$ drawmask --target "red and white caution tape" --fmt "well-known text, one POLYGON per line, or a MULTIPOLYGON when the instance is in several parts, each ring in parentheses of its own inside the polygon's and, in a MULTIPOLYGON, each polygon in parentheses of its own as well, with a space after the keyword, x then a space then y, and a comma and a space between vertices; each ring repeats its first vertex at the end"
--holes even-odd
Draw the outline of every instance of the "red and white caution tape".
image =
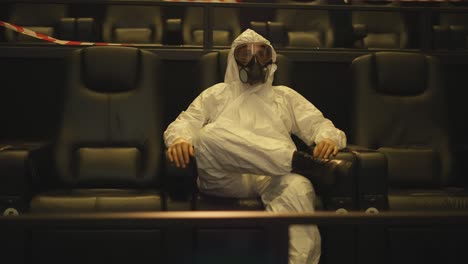
POLYGON ((31 37, 49 42, 61 45, 68 45, 91 46, 132 46, 136 44, 117 43, 95 42, 86 42, 76 41, 62 40, 51 37, 38 32, 33 31, 27 28, 19 26, 9 23, 2 21, 0 21, 0 26, 7 28, 22 34, 27 35, 31 37))
MULTIPOLYGON (((0 26, 17 32, 34 38, 53 43, 61 45, 91 46, 133 46, 137 44, 119 43, 94 42, 87 42, 64 40, 56 39, 56 38, 42 34, 21 26, 15 25, 11 23, 0 21, 0 26)), ((214 2, 223 3, 239 3, 243 0, 163 0, 170 2, 211 2, 216 3, 214 2)))

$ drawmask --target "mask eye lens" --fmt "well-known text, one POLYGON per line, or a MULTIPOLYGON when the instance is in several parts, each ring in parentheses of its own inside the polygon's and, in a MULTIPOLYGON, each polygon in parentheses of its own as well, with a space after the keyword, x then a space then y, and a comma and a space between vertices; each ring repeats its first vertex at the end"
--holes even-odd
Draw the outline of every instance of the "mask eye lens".
POLYGON ((251 60, 254 55, 258 62, 262 65, 266 65, 271 61, 272 57, 272 51, 270 46, 263 44, 253 43, 248 44, 244 44, 237 47, 234 52, 235 59, 242 65, 247 65, 251 60))
POLYGON ((257 50, 256 55, 256 57, 259 63, 263 65, 264 65, 270 62, 272 58, 272 54, 271 49, 269 46, 265 45, 260 45, 257 50))
POLYGON ((247 65, 251 59, 252 58, 252 54, 251 51, 247 45, 241 45, 235 49, 235 57, 238 62, 244 65, 247 65))

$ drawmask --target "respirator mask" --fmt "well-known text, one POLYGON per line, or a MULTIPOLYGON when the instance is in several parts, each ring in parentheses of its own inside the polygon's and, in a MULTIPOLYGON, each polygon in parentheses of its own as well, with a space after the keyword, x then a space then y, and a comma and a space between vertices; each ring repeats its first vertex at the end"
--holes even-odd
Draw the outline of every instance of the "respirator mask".
POLYGON ((268 45, 264 43, 248 43, 237 46, 234 51, 234 57, 239 67, 239 77, 242 83, 248 83, 251 85, 258 83, 265 83, 269 75, 268 65, 272 63, 272 48, 268 45))

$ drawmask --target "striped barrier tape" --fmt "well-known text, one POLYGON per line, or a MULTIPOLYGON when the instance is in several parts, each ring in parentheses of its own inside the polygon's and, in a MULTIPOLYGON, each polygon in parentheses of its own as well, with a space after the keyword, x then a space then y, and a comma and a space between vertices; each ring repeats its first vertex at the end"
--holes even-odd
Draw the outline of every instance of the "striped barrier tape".
POLYGON ((9 23, 2 21, 0 21, 0 26, 17 32, 34 38, 53 43, 61 45, 65 45, 86 46, 132 46, 136 44, 118 43, 95 42, 86 42, 76 41, 62 40, 51 37, 38 32, 33 31, 27 28, 19 26, 9 23))

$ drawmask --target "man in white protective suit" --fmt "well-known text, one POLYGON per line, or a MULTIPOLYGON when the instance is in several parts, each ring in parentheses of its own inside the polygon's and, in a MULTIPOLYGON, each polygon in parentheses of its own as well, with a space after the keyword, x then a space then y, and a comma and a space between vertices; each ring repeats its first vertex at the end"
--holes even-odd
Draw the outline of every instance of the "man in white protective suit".
MULTIPOLYGON (((260 196, 268 212, 314 212, 313 204, 315 193, 312 182, 333 182, 335 178, 350 171, 350 162, 328 159, 346 146, 346 136, 312 104, 297 92, 285 86, 272 86, 273 78, 276 68, 276 53, 269 41, 252 30, 248 29, 233 41, 228 57, 228 63, 224 82, 216 84, 202 92, 178 118, 170 124, 164 134, 168 158, 178 167, 186 167, 193 156, 197 162, 198 174, 198 185, 201 192, 215 196, 243 198, 260 196), (308 145, 316 144, 313 153, 309 154, 297 150, 290 134, 295 134, 308 145)), ((321 251, 321 238, 316 225, 293 225, 290 229, 289 264, 309 263, 319 263, 321 251)))

